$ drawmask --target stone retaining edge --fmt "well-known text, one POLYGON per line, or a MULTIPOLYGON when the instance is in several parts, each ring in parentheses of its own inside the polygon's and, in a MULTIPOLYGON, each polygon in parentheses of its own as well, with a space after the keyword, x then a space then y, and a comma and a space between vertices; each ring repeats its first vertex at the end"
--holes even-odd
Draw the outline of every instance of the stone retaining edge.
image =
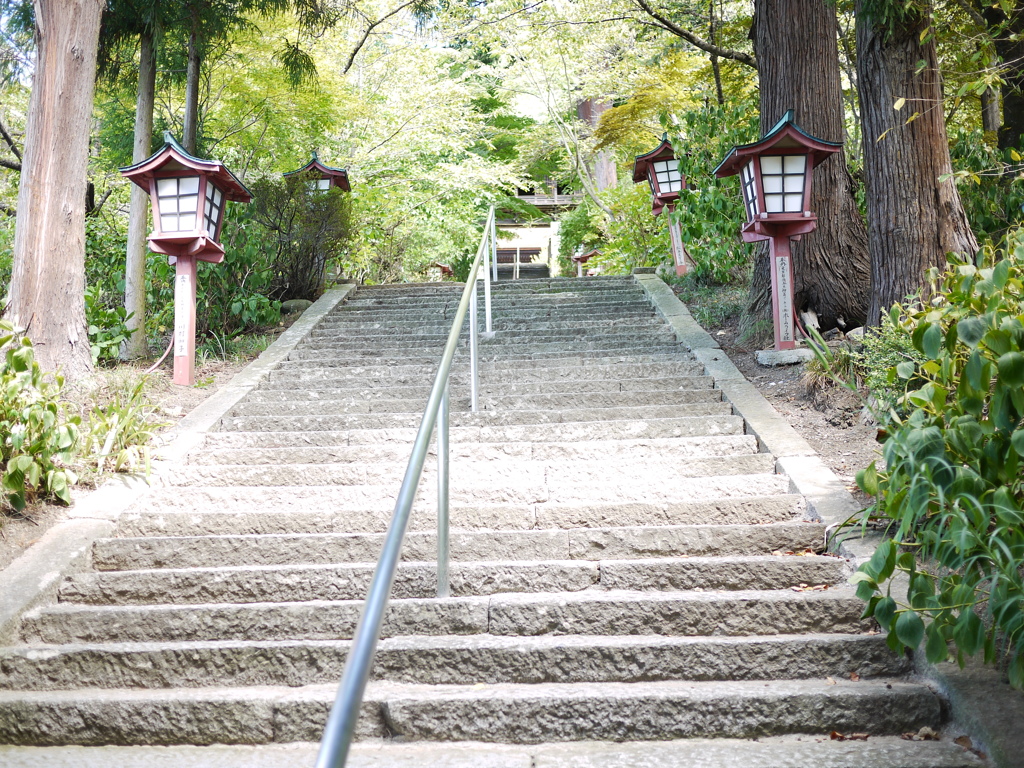
MULTIPOLYGON (((790 477, 791 491, 805 497, 811 517, 826 524, 829 530, 858 515, 860 507, 840 479, 827 467, 813 448, 772 406, 735 366, 713 338, 695 321, 687 308, 660 277, 650 274, 633 274, 634 279, 645 292, 654 308, 672 328, 678 341, 687 347, 704 368, 706 374, 714 378, 716 387, 744 420, 747 433, 755 435, 761 452, 770 453, 776 457, 776 471, 790 477)), ((861 537, 854 531, 832 539, 830 549, 858 563, 872 554, 879 540, 876 536, 861 537)))
MULTIPOLYGON (((654 274, 633 274, 634 279, 644 290, 655 309, 675 330, 677 339, 687 347, 715 379, 716 386, 744 420, 748 432, 756 435, 761 451, 774 453, 778 472, 790 476, 791 490, 806 497, 809 512, 831 529, 859 513, 860 507, 836 475, 826 466, 817 453, 781 416, 731 362, 715 341, 696 321, 667 284, 654 274)), ((917 673, 940 691, 950 706, 951 731, 970 734, 975 745, 987 754, 994 768, 1022 768, 1024 764, 1024 696, 1010 688, 999 671, 971 660, 963 671, 953 662, 935 665, 926 662, 922 648, 914 653, 917 673)), ((869 558, 883 538, 878 533, 862 537, 852 531, 834 540, 832 550, 852 560, 855 567, 869 558)))
MULTIPOLYGON (((139 476, 117 476, 108 480, 98 489, 76 500, 67 520, 55 525, 0 573, 0 644, 16 644, 21 615, 28 610, 56 599, 56 592, 64 577, 88 567, 92 542, 111 534, 121 513, 146 492, 151 485, 139 476)), ((238 373, 229 383, 183 418, 167 436, 168 442, 158 450, 158 460, 154 462, 153 472, 158 476, 194 448, 233 406, 267 377, 272 369, 287 357, 318 323, 357 287, 353 284, 346 284, 327 292, 310 307, 255 360, 238 373)))

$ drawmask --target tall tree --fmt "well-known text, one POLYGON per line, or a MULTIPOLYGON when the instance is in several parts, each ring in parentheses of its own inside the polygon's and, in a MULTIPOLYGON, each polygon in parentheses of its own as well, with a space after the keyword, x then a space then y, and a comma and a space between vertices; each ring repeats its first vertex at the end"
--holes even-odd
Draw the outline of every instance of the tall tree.
MULTIPOLYGON (((762 134, 771 128, 788 109, 794 109, 798 124, 813 135, 835 143, 844 139, 844 113, 838 52, 836 8, 829 0, 757 0, 751 34, 758 68, 760 87, 760 117, 762 134)), ((811 206, 818 216, 818 229, 793 245, 796 310, 815 312, 819 328, 851 328, 864 323, 868 302, 869 264, 866 228, 855 201, 855 184, 847 168, 844 152, 815 169, 811 206)), ((770 315, 770 270, 766 246, 758 249, 747 312, 747 325, 770 315)))
POLYGON ((857 69, 863 131, 871 280, 868 321, 875 325, 892 304, 922 289, 926 269, 945 265, 948 252, 973 253, 977 247, 953 179, 943 108, 941 79, 931 21, 932 6, 928 0, 905 4, 899 0, 857 0, 857 69))
POLYGON ((80 377, 91 370, 92 363, 84 310, 85 200, 88 153, 98 39, 103 0, 35 0, 36 62, 27 125, 13 256, 13 268, 7 317, 26 331, 36 346, 37 358, 46 369, 60 368, 68 378, 80 377))

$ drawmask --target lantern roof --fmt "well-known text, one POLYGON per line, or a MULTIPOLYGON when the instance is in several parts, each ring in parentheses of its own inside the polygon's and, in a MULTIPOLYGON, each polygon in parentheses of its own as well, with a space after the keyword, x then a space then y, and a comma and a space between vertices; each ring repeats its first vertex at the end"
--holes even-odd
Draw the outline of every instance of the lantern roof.
POLYGON ((638 155, 635 159, 633 174, 633 182, 638 183, 643 182, 648 180, 650 166, 655 162, 666 160, 670 160, 677 159, 674 151, 666 133, 663 134, 661 143, 654 149, 642 155, 638 155))
POLYGON ((585 253, 573 255, 571 261, 579 263, 586 263, 591 257, 600 256, 602 252, 598 249, 593 249, 585 253))
POLYGON ((332 186, 337 186, 346 191, 351 191, 351 187, 346 169, 328 166, 322 163, 318 157, 318 153, 314 150, 310 161, 304 166, 298 169, 282 174, 285 178, 311 172, 316 172, 320 174, 322 178, 326 178, 332 180, 332 186))
POLYGON ((801 150, 811 158, 811 167, 815 167, 828 157, 841 149, 843 142, 831 142, 812 136, 799 127, 794 121, 794 110, 790 109, 782 117, 759 141, 734 147, 714 171, 716 177, 721 178, 738 174, 751 156, 771 153, 776 150, 788 153, 792 150, 801 150))
POLYGON ((169 132, 164 132, 165 145, 150 157, 135 164, 119 169, 121 173, 148 193, 151 179, 158 174, 179 171, 199 171, 214 179, 226 199, 230 201, 248 203, 253 197, 249 191, 227 167, 215 160, 203 160, 188 153, 173 137, 169 132))

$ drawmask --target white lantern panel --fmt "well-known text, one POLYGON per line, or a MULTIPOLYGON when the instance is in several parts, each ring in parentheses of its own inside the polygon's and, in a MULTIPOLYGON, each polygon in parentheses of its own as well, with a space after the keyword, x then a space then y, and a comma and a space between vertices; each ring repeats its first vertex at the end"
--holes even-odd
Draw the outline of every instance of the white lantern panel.
POLYGON ((178 179, 171 178, 157 179, 157 194, 161 197, 177 195, 177 185, 178 179))
POLYGON ((172 232, 179 231, 178 226, 178 216, 174 213, 169 215, 161 215, 160 219, 161 225, 161 230, 165 232, 172 232))
POLYGON ((322 179, 317 182, 317 189, 325 191, 329 189, 331 184, 330 179, 322 179))
POLYGON ((199 187, 199 177, 195 176, 179 179, 179 195, 191 194, 198 195, 199 187))
POLYGON ((179 211, 183 213, 193 213, 197 210, 198 200, 198 195, 181 196, 178 200, 179 211))
POLYGON ((759 215, 759 206, 757 196, 755 173, 752 159, 741 171, 741 187, 743 195, 744 203, 749 221, 753 221, 759 215))
POLYGON ((189 176, 187 177, 165 178, 157 179, 157 204, 160 215, 160 230, 165 233, 195 231, 196 213, 198 202, 199 176, 189 176))
POLYGON ((194 213, 189 214, 183 214, 179 216, 179 231, 191 231, 196 229, 196 217, 194 213))
POLYGON ((210 181, 207 182, 205 196, 206 200, 204 210, 204 229, 212 236, 216 235, 217 229, 221 216, 223 204, 223 193, 210 181))
POLYGON ((672 159, 673 160, 659 161, 652 164, 655 174, 660 195, 672 192, 679 192, 682 188, 682 177, 678 167, 678 160, 672 159))
POLYGON ((767 213, 797 213, 803 211, 803 198, 805 179, 806 155, 787 155, 785 156, 761 156, 760 163, 763 189, 765 194, 764 204, 767 213))
POLYGON ((170 214, 178 212, 178 197, 169 197, 160 200, 160 209, 162 215, 170 214))

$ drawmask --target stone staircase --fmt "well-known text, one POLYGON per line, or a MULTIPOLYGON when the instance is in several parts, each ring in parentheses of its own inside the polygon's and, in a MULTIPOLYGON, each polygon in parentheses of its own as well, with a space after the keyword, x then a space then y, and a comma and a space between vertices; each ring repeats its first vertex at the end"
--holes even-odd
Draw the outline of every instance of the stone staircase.
MULTIPOLYGON (((654 312, 632 277, 502 282, 494 286, 495 338, 481 344, 481 413, 468 412, 468 353, 458 353, 452 379, 452 598, 435 598, 435 463, 429 459, 367 693, 351 765, 540 766, 845 766, 849 768, 955 768, 985 764, 952 743, 901 741, 899 734, 943 726, 944 704, 859 616, 863 606, 846 584, 851 565, 822 551, 824 525, 806 521, 805 506, 698 364, 654 312), (868 735, 866 740, 832 741, 831 732, 868 735)), ((115 537, 94 542, 89 569, 68 576, 58 601, 24 615, 19 644, 0 649, 0 743, 11 745, 183 745, 168 752, 98 750, 95 765, 202 765, 205 754, 217 765, 311 765, 314 746, 322 732, 461 286, 425 285, 360 288, 316 326, 308 338, 179 465, 119 518, 115 537), (249 745, 241 750, 191 745, 249 745)), ((27 765, 29 751, 0 747, 0 765, 27 765)))

